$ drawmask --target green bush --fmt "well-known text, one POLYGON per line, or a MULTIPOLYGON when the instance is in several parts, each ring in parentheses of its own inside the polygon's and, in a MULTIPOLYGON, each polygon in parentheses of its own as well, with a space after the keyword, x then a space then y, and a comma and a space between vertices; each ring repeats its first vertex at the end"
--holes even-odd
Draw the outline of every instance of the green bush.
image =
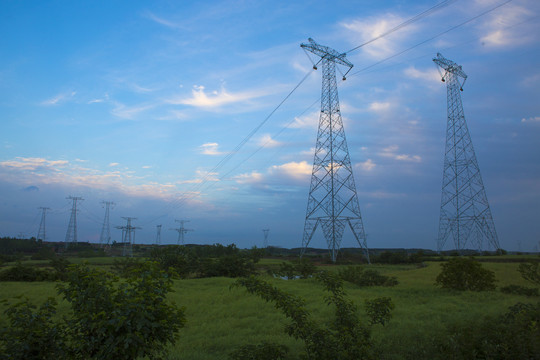
POLYGON ((40 308, 36 310, 36 306, 31 304, 28 299, 26 299, 10 306, 5 312, 9 326, 0 328, 0 360, 6 360, 49 359, 62 359, 69 358, 67 345, 65 341, 65 335, 66 329, 63 324, 53 324, 52 319, 56 312, 56 302, 53 298, 49 298, 40 308))
POLYGON ((458 290, 470 290, 474 291, 495 290, 495 277, 494 272, 483 268, 480 263, 472 258, 456 257, 449 260, 448 262, 441 264, 442 269, 440 274, 436 277, 436 284, 444 288, 458 290))
POLYGON ((394 286, 398 284, 397 278, 383 275, 378 272, 378 271, 370 269, 366 270, 361 266, 349 266, 345 268, 340 269, 338 273, 341 279, 350 282, 359 286, 394 286))
POLYGON ((519 265, 518 270, 521 274, 523 278, 537 285, 540 285, 540 262, 531 262, 529 263, 523 263, 519 265))
POLYGON ((272 343, 263 342, 262 344, 258 345, 247 345, 243 346, 229 354, 229 358, 235 360, 278 360, 285 359, 288 352, 288 348, 286 346, 272 343))
POLYGON ((509 294, 523 295, 526 296, 539 296, 538 288, 529 288, 517 285, 509 285, 507 286, 499 288, 501 292, 509 294))
POLYGON ((387 322, 389 322, 392 316, 391 312, 395 306, 389 297, 382 297, 369 300, 365 300, 365 308, 366 312, 370 319, 370 323, 373 325, 376 324, 380 324, 384 326, 387 322))
POLYGON ((0 272, 0 281, 22 281, 26 282, 43 281, 54 281, 59 279, 57 273, 49 270, 40 269, 35 267, 18 262, 12 267, 4 270, 0 272))
POLYGON ((266 282, 255 277, 251 277, 238 280, 234 285, 245 287, 249 293, 256 294, 266 301, 273 302, 276 308, 282 311, 292 322, 286 325, 286 334, 304 342, 305 353, 304 358, 308 359, 327 360, 340 359, 344 360, 369 359, 373 358, 372 346, 369 328, 361 325, 355 304, 345 297, 342 280, 338 276, 325 272, 317 273, 317 279, 322 283, 329 294, 325 297, 327 304, 335 306, 335 315, 330 324, 320 324, 311 319, 311 314, 306 310, 305 300, 282 291, 266 282))

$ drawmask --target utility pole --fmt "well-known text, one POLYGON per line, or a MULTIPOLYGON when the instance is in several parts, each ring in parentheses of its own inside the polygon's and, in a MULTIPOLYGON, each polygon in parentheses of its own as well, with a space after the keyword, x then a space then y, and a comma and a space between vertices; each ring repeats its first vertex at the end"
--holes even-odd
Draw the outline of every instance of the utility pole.
POLYGON ((69 223, 65 239, 65 248, 67 249, 70 244, 77 244, 77 201, 81 201, 85 200, 81 197, 76 197, 70 196, 65 199, 72 200, 73 204, 69 223))
POLYGON ((51 209, 48 207, 39 207, 38 209, 42 210, 42 214, 39 228, 36 240, 40 239, 45 242, 46 240, 46 211, 51 209))
POLYGON ((160 224, 155 226, 157 227, 156 241, 156 245, 161 245, 161 233, 162 225, 160 224))
POLYGON ((187 229, 184 227, 184 223, 189 222, 189 220, 176 220, 174 221, 180 223, 180 227, 178 228, 172 228, 169 230, 174 230, 178 232, 178 237, 177 244, 180 245, 184 245, 184 237, 186 233, 190 231, 195 231, 192 229, 187 229))
POLYGON ((142 229, 139 227, 132 226, 132 220, 136 220, 138 218, 130 217, 121 217, 126 220, 126 226, 117 226, 116 228, 122 230, 122 234, 123 250, 122 256, 126 256, 133 257, 132 246, 135 241, 135 229, 142 229))
POLYGON ((268 237, 270 229, 263 229, 264 240, 263 244, 263 248, 267 248, 268 246, 268 237))
POLYGON ((320 225, 328 246, 332 261, 335 262, 339 251, 345 228, 349 226, 360 247, 364 249, 368 263, 369 255, 356 188, 340 110, 336 78, 336 64, 349 68, 343 77, 352 69, 353 64, 346 59, 346 54, 316 43, 313 39, 309 39, 309 44, 301 44, 302 48, 320 57, 319 61, 313 67, 317 70, 317 64, 322 63, 322 84, 321 109, 312 172, 303 236, 301 256, 304 254, 318 226, 320 225))
POLYGON ((105 215, 100 238, 100 247, 107 246, 111 245, 110 244, 111 237, 110 232, 110 224, 109 220, 110 208, 112 206, 114 207, 115 203, 111 201, 102 201, 101 204, 105 206, 105 215))
POLYGON ((460 91, 463 91, 463 86, 467 77, 461 66, 439 54, 433 60, 438 67, 442 80, 447 86, 447 123, 445 152, 438 238, 438 251, 442 250, 447 240, 453 238, 455 249, 460 252, 470 243, 476 246, 478 250, 482 250, 484 239, 496 250, 500 248, 498 238, 478 164, 464 114, 460 91))

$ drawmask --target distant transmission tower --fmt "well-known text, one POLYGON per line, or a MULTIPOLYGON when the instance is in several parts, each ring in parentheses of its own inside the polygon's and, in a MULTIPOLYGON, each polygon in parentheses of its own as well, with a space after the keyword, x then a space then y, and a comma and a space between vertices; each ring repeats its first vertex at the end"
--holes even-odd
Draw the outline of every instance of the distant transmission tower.
POLYGON ((132 246, 135 241, 135 229, 141 229, 140 227, 136 227, 132 226, 131 221, 138 219, 133 217, 121 217, 126 220, 126 226, 117 226, 116 228, 122 230, 122 234, 123 250, 122 256, 126 256, 133 257, 132 246))
POLYGON ((70 219, 65 239, 65 245, 66 249, 70 244, 77 244, 77 201, 85 200, 81 197, 76 197, 70 196, 66 198, 73 201, 72 209, 70 219))
POLYGON ((318 226, 321 226, 331 255, 332 261, 336 261, 345 227, 349 226, 359 246, 365 250, 366 257, 369 263, 369 254, 353 174, 340 111, 336 78, 336 63, 349 68, 343 77, 352 69, 353 64, 348 61, 345 54, 341 54, 331 48, 317 44, 314 40, 309 39, 309 44, 301 44, 302 48, 313 53, 321 58, 314 67, 322 61, 322 83, 321 110, 307 207, 304 230, 301 256, 305 252, 318 226))
POLYGON ((104 201, 100 202, 105 206, 105 215, 100 238, 100 247, 107 246, 111 245, 110 244, 111 237, 110 232, 110 225, 109 221, 110 207, 115 205, 115 203, 110 201, 104 201))
POLYGON ((192 229, 188 229, 184 228, 184 223, 189 222, 189 220, 176 220, 174 221, 180 223, 180 227, 178 228, 172 228, 169 230, 174 230, 178 232, 178 237, 177 244, 180 245, 184 245, 184 237, 186 233, 190 231, 195 231, 192 229))
POLYGON ((491 212, 471 139, 466 122, 460 93, 467 77, 461 66, 445 58, 439 52, 433 60, 445 73, 441 72, 442 79, 447 85, 447 121, 446 142, 438 239, 438 251, 442 250, 448 238, 452 237, 456 251, 462 251, 471 242, 481 251, 484 238, 495 250, 500 248, 491 212), (462 77, 463 82, 459 83, 462 77))
POLYGON ((157 230, 156 239, 156 245, 161 245, 161 233, 162 225, 160 224, 161 225, 156 225, 157 230))
POLYGON ((36 240, 40 240, 40 239, 45 242, 46 240, 46 211, 51 209, 47 207, 38 207, 40 208, 37 208, 42 210, 42 214, 39 228, 36 240))
POLYGON ((263 248, 267 248, 268 246, 268 237, 270 229, 263 229, 264 240, 263 244, 263 248))

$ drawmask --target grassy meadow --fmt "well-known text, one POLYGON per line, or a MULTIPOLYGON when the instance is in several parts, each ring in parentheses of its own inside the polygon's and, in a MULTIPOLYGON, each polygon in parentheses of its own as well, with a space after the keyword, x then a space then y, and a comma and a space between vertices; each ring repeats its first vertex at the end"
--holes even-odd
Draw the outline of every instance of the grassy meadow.
MULTIPOLYGON (((362 315, 364 300, 379 297, 391 297, 395 307, 391 321, 386 326, 376 325, 372 328, 373 341, 384 359, 407 359, 411 349, 438 336, 444 336, 445 331, 450 325, 482 321, 486 317, 495 317, 507 311, 508 307, 517 303, 537 302, 539 298, 505 294, 499 291, 461 292, 442 289, 435 286, 435 278, 439 274, 441 262, 427 261, 421 265, 366 265, 385 275, 395 276, 400 283, 393 287, 361 287, 345 282, 346 294, 359 306, 362 315)), ((174 280, 174 292, 169 294, 169 299, 186 308, 187 325, 180 331, 177 343, 169 348, 169 359, 213 360, 227 359, 230 352, 242 345, 259 343, 263 341, 281 343, 289 348, 291 355, 298 355, 302 349, 302 344, 287 336, 282 329, 288 320, 271 304, 247 293, 245 289, 231 286, 235 280, 230 278, 215 277, 211 278, 174 280)), ((315 319, 322 322, 332 317, 333 308, 326 305, 322 286, 314 279, 283 280, 261 275, 265 279, 281 289, 304 298, 315 319)), ((36 304, 41 304, 47 297, 54 296, 59 302, 58 317, 68 312, 70 307, 56 294, 55 282, 0 282, 0 300, 15 301, 14 296, 23 295, 29 298, 36 304)), ((523 280, 517 270, 519 262, 482 262, 482 266, 495 272, 498 287, 514 284, 531 287, 532 285, 523 280)), ((112 258, 89 258, 88 263, 93 266, 109 269, 112 264, 112 258)), ((257 265, 263 268, 277 266, 282 260, 264 259, 257 265)), ((319 266, 330 271, 337 271, 340 266, 319 266)), ((33 261, 36 266, 45 266, 47 262, 33 261)), ((0 312, 4 311, 6 304, 0 303, 0 312)), ((70 259, 74 263, 82 262, 77 258, 70 259)), ((508 261, 515 261, 515 257, 507 257, 508 261)))

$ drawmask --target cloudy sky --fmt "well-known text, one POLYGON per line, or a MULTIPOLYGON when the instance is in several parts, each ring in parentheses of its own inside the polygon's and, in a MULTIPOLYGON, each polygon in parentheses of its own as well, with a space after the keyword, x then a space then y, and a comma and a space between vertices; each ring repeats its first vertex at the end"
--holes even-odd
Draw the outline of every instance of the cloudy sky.
MULTIPOLYGON (((47 240, 64 241, 72 205, 67 196, 79 196, 78 231, 79 241, 99 242, 105 211, 100 201, 115 201, 110 217, 112 238, 120 241, 123 217, 135 217, 136 242, 154 243, 157 225, 162 224, 162 243, 176 243, 175 219, 189 220, 186 242, 202 244, 235 243, 241 247, 262 246, 264 229, 270 229, 268 243, 291 248, 301 244, 318 118, 321 77, 299 45, 309 37, 340 52, 351 50, 442 2, 443 6, 388 35, 348 53, 347 58, 355 65, 347 80, 338 82, 341 107, 369 247, 436 248, 446 125, 446 89, 432 60, 437 52, 462 65, 468 76, 462 95, 466 117, 502 247, 511 250, 536 250, 540 240, 540 3, 536 0, 500 0, 218 1, 91 1, 7 1, 0 2, 0 223, 0 236, 37 236, 41 217, 40 207, 47 207, 47 240)), ((320 233, 311 245, 327 247, 320 233)), ((351 236, 346 234, 342 246, 354 246, 351 236)))

